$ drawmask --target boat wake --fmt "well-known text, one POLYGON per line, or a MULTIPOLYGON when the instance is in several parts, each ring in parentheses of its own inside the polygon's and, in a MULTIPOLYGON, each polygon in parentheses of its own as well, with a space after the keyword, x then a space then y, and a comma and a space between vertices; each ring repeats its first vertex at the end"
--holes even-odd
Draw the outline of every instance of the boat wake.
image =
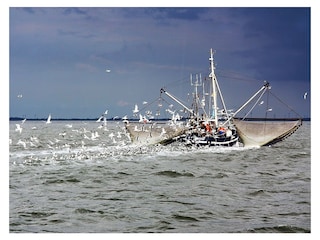
MULTIPOLYGON (((235 151, 244 151, 252 149, 252 147, 245 147, 237 145, 230 147, 222 147, 199 146, 193 145, 189 146, 184 143, 178 142, 164 146, 160 144, 156 145, 145 145, 131 144, 128 139, 122 138, 115 144, 106 137, 99 137, 99 141, 92 142, 92 140, 85 142, 84 140, 78 139, 72 143, 66 140, 58 139, 54 142, 44 137, 34 137, 11 141, 10 146, 10 152, 9 156, 11 164, 41 165, 46 164, 61 164, 73 161, 86 161, 90 160, 109 161, 132 161, 156 159, 157 157, 162 158, 184 156, 192 158, 196 153, 201 154, 209 153, 214 154, 226 154, 235 151)), ((116 134, 116 132, 109 131, 108 134, 116 134)))

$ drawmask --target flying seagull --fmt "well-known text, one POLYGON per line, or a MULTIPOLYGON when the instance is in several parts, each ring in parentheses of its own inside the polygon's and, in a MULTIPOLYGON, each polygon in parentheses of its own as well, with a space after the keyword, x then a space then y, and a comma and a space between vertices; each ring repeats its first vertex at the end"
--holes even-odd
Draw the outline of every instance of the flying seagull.
POLYGON ((21 135, 22 130, 21 126, 19 125, 21 124, 16 124, 16 127, 15 131, 18 131, 21 135))
POLYGON ((134 114, 138 113, 139 111, 138 106, 139 105, 135 104, 135 108, 132 110, 134 114))
POLYGON ((306 99, 308 94, 309 93, 305 92, 303 97, 304 99, 305 101, 306 99))
POLYGON ((51 115, 50 113, 47 119, 46 124, 50 124, 51 122, 51 115))

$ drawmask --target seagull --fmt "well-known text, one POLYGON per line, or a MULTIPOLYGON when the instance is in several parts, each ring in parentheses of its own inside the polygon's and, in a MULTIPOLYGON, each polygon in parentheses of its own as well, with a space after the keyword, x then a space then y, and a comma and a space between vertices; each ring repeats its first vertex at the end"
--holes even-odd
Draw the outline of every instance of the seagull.
POLYGON ((152 115, 152 111, 148 110, 145 112, 147 116, 151 116, 152 115))
POLYGON ((139 105, 135 104, 135 108, 133 110, 134 115, 135 114, 139 112, 138 106, 139 105))
POLYGON ((100 137, 99 133, 96 131, 94 133, 94 137, 96 138, 100 137))
POLYGON ((26 118, 21 121, 23 125, 27 119, 26 118))
POLYGON ((176 111, 169 110, 171 109, 166 109, 166 111, 173 115, 175 112, 176 111))
POLYGON ((150 122, 144 115, 143 117, 140 113, 139 118, 140 118, 139 121, 141 123, 146 123, 150 122))
POLYGON ((121 138, 121 132, 118 131, 117 134, 117 138, 121 138))
POLYGON ((140 132, 141 130, 137 128, 139 127, 135 126, 134 131, 136 132, 140 132))
POLYGON ((161 138, 165 133, 166 135, 166 131, 163 127, 162 130, 160 134, 161 138))
POLYGON ((147 101, 143 101, 142 105, 143 104, 144 105, 148 103, 147 101))
POLYGON ((98 137, 96 133, 98 132, 91 132, 91 138, 89 139, 94 140, 96 140, 97 136, 98 137))
POLYGON ((66 132, 65 131, 58 134, 58 135, 63 137, 66 136, 66 132))
POLYGON ((20 135, 22 131, 21 125, 20 127, 20 124, 16 124, 16 128, 15 131, 19 131, 20 135))
POLYGON ((106 69, 106 73, 110 73, 112 71, 110 69, 106 69))
POLYGON ((307 97, 307 94, 309 93, 305 92, 303 97, 304 99, 305 101, 307 97))
POLYGON ((18 145, 22 145, 24 148, 25 150, 26 148, 26 142, 25 142, 20 139, 19 139, 17 143, 18 145))
POLYGON ((22 94, 20 94, 16 96, 19 98, 22 98, 22 94))
POLYGON ((104 116, 100 116, 96 121, 97 122, 101 122, 101 121, 103 117, 104 116))
POLYGON ((123 122, 122 120, 123 123, 128 123, 129 122, 128 119, 127 115, 126 115, 123 117, 122 118, 123 122))
POLYGON ((46 124, 52 123, 51 122, 51 115, 50 113, 47 119, 46 124))

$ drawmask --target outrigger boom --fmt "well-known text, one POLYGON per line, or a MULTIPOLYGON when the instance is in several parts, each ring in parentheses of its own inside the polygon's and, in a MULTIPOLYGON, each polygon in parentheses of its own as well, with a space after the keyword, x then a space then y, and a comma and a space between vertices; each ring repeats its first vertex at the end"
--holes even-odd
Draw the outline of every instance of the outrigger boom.
POLYGON ((164 93, 173 100, 179 104, 190 113, 194 116, 195 114, 193 110, 194 109, 191 109, 189 108, 180 101, 175 97, 171 94, 162 88, 160 90, 161 95, 163 93, 164 93))

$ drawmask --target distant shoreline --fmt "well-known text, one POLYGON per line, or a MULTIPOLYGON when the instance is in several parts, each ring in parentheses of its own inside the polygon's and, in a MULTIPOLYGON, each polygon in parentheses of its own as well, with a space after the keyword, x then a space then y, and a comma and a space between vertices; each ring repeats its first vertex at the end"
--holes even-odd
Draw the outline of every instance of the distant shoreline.
MULTIPOLYGON (((53 118, 50 120, 55 121, 97 121, 97 118, 53 118)), ((29 121, 45 121, 48 119, 46 118, 26 118, 29 121)), ((25 119, 25 118, 17 117, 11 117, 10 116, 9 121, 21 121, 25 119)), ((123 119, 119 118, 110 118, 105 120, 109 121, 123 121, 123 119)), ((166 121, 171 119, 166 118, 164 119, 152 119, 152 121, 166 121)), ((137 118, 128 119, 130 118, 126 119, 129 121, 137 121, 137 118)), ((102 120, 101 122, 103 122, 102 120)))
MULTIPOLYGON (((97 118, 53 118, 50 120, 57 121, 97 121, 97 118)), ((28 121, 45 121, 48 119, 46 118, 27 118, 28 121)), ((11 117, 10 116, 9 121, 21 121, 25 119, 26 118, 16 117, 11 117)), ((120 118, 115 118, 117 119, 111 118, 109 119, 105 119, 108 121, 122 121, 122 119, 120 118)), ((158 119, 154 121, 160 121, 163 119, 158 119)), ((136 120, 134 119, 128 119, 129 121, 132 120, 136 120)), ((164 120, 166 120, 165 118, 164 120)))
MULTIPOLYGON (((98 119, 94 118, 57 118, 51 120, 58 121, 95 121, 98 119)), ((262 118, 247 118, 246 121, 266 121, 264 120, 271 121, 278 121, 293 120, 293 118, 269 118, 266 119, 262 118)), ((27 118, 28 121, 45 121, 48 119, 44 118, 27 118)), ((18 117, 11 117, 10 116, 9 121, 20 121, 24 120, 24 118, 18 117)), ((115 118, 110 118, 105 120, 110 121, 122 121, 122 119, 120 118, 113 119, 115 118)), ((167 118, 163 118, 165 119, 152 119, 152 121, 166 121, 171 120, 167 118)), ((302 118, 302 121, 311 121, 311 118, 302 118)), ((128 119, 128 121, 137 121, 137 119, 128 119)))

